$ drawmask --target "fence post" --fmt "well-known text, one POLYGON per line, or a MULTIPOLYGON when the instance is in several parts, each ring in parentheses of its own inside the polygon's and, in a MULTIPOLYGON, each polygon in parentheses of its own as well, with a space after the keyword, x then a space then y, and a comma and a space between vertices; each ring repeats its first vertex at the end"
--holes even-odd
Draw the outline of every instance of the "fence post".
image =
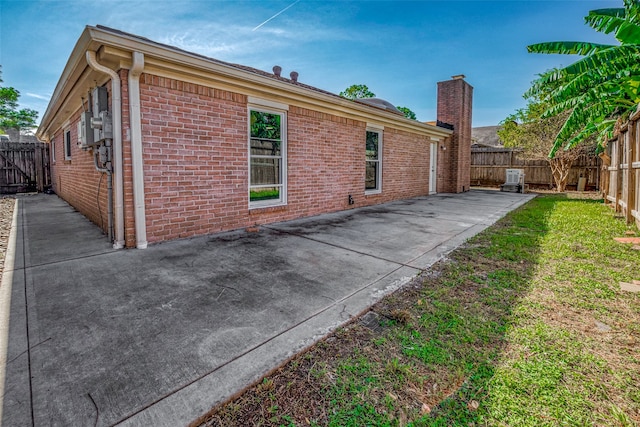
POLYGON ((619 132, 616 142, 617 153, 616 164, 617 169, 616 178, 615 210, 615 212, 621 212, 620 200, 622 199, 622 187, 623 183, 622 164, 623 158, 622 153, 622 149, 624 146, 624 134, 620 133, 619 132))
POLYGON ((636 196, 637 198, 636 189, 637 184, 635 181, 636 175, 633 166, 635 155, 635 150, 637 134, 636 120, 630 120, 628 124, 628 129, 629 135, 627 147, 628 152, 627 155, 627 172, 628 176, 627 180, 628 184, 627 195, 627 206, 625 218, 628 224, 634 221, 633 211, 636 204, 636 196))
POLYGON ((43 181, 43 161, 42 144, 36 143, 34 147, 35 166, 36 184, 36 188, 38 192, 44 192, 43 181))
MULTIPOLYGON (((6 160, 3 156, 0 161, 0 186, 1 192, 5 192, 9 182, 8 176, 9 174, 9 168, 6 160)), ((10 144, 10 143, 2 141, 0 144, 0 152, 4 152, 10 144)))
POLYGON ((634 122, 630 121, 628 123, 627 130, 629 137, 624 139, 624 150, 626 150, 626 168, 627 179, 626 198, 627 206, 624 217, 628 225, 633 220, 633 216, 631 215, 631 211, 635 205, 635 186, 633 180, 633 169, 632 165, 633 161, 633 148, 636 135, 634 122))

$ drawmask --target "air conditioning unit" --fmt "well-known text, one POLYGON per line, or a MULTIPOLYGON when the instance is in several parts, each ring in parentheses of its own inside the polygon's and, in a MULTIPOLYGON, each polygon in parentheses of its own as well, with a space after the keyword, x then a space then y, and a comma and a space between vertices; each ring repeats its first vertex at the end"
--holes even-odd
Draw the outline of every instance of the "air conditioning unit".
POLYGON ((522 169, 506 169, 506 180, 505 184, 516 185, 521 184, 521 182, 524 178, 524 170, 522 169))
POLYGON ((524 177, 525 177, 524 169, 506 169, 506 182, 500 186, 501 191, 511 192, 515 192, 524 193, 525 189, 524 177))

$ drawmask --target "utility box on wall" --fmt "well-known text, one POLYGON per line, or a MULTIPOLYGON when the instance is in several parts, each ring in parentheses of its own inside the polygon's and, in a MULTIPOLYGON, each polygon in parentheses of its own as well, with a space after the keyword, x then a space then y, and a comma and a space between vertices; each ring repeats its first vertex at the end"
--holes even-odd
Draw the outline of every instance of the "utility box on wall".
POLYGON ((108 95, 106 87, 97 87, 92 90, 91 98, 92 96, 92 108, 93 116, 97 117, 100 112, 108 110, 108 95))
MULTIPOLYGON (((92 90, 91 96, 92 100, 92 117, 96 119, 100 118, 100 113, 108 110, 108 95, 106 87, 97 87, 92 90)), ((93 130, 93 141, 99 141, 103 138, 101 134, 101 129, 95 128, 93 130)))
POLYGON ((79 144, 82 149, 87 149, 96 145, 94 138, 94 130, 91 125, 92 112, 81 112, 80 122, 78 124, 78 139, 79 144))

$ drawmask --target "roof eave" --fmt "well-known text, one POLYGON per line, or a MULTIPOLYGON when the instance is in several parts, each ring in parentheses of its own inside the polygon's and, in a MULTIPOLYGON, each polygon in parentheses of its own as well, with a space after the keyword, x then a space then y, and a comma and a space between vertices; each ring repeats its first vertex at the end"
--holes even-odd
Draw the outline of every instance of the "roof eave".
POLYGON ((69 89, 69 83, 73 80, 72 76, 78 73, 78 66, 86 66, 85 52, 90 48, 92 40, 88 25, 84 30, 76 43, 68 60, 63 70, 63 72, 55 88, 37 131, 36 132, 37 139, 49 141, 49 137, 47 133, 51 121, 55 115, 64 99, 63 93, 69 89))
POLYGON ((75 79, 79 79, 88 67, 85 56, 87 50, 107 52, 102 59, 120 67, 129 68, 131 57, 131 53, 135 51, 143 53, 149 64, 172 72, 191 73, 196 77, 233 86, 246 93, 269 93, 276 92, 282 99, 312 107, 322 107, 362 121, 371 121, 401 129, 426 134, 439 138, 445 138, 454 132, 450 130, 401 117, 396 114, 374 106, 360 104, 320 90, 314 90, 281 78, 266 76, 220 61, 115 30, 86 26, 74 48, 54 92, 37 132, 37 136, 41 139, 49 140, 52 122, 55 116, 76 84, 75 79))

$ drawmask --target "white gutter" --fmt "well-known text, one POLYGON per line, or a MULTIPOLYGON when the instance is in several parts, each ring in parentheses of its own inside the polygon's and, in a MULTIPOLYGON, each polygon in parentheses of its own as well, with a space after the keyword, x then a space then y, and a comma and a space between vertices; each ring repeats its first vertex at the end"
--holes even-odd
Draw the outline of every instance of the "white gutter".
POLYGON ((109 75, 111 78, 112 111, 111 112, 113 119, 113 151, 115 183, 115 240, 112 246, 116 249, 123 248, 125 244, 124 235, 124 214, 123 207, 124 203, 123 188, 123 173, 122 136, 121 92, 121 81, 117 72, 97 62, 96 53, 92 51, 86 51, 86 57, 87 63, 95 70, 109 75))
POLYGON ((144 68, 144 54, 134 51, 132 55, 133 63, 128 75, 129 111, 132 165, 133 187, 134 210, 136 241, 136 248, 143 249, 147 247, 146 221, 142 146, 141 118, 140 101, 140 76, 144 68))

